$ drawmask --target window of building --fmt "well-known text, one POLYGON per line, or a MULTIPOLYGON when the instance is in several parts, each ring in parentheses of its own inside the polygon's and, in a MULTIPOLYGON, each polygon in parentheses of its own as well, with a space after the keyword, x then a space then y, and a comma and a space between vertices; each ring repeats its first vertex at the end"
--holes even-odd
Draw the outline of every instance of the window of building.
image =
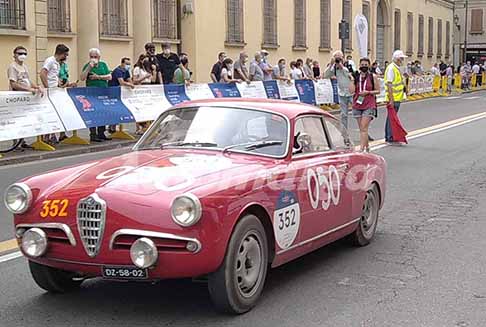
POLYGON ((370 53, 371 47, 371 27, 372 29, 370 10, 370 6, 369 2, 363 2, 362 7, 362 12, 365 17, 366 17, 368 25, 368 50, 370 53))
POLYGON ((343 20, 345 20, 349 25, 349 39, 345 40, 344 41, 344 49, 350 51, 352 50, 352 23, 353 25, 352 18, 352 1, 350 0, 343 0, 343 20))
POLYGON ((276 46, 278 45, 277 26, 277 0, 264 0, 263 5, 263 22, 264 20, 263 43, 265 45, 276 46))
POLYGON ((330 49, 331 47, 330 34, 331 36, 331 0, 321 0, 320 4, 321 8, 320 31, 320 47, 324 49, 330 49))
POLYGON ((483 33, 483 9, 472 9, 471 12, 471 28, 470 33, 483 33))
POLYGON ((47 4, 48 8, 48 32, 71 32, 70 17, 70 0, 48 0, 47 4))
POLYGON ((244 8, 243 0, 227 0, 227 32, 226 41, 229 43, 244 43, 244 12, 243 8, 244 8))
POLYGON ((300 48, 304 48, 307 46, 306 43, 306 0, 294 0, 294 27, 295 25, 294 34, 294 46, 300 48))
POLYGON ((395 10, 394 17, 394 49, 396 50, 401 49, 401 14, 400 10, 395 10))
POLYGON ((418 37, 418 56, 420 57, 424 55, 424 17, 423 15, 419 15, 418 37))
POLYGON ((153 0, 153 23, 154 29, 153 36, 159 39, 174 40, 178 40, 179 37, 178 32, 178 0, 153 0))
POLYGON ((25 29, 25 0, 0 0, 0 28, 13 29, 25 29))
POLYGON ((413 30, 414 20, 413 13, 410 13, 410 11, 407 15, 407 55, 411 56, 412 54, 413 56, 413 43, 414 41, 413 36, 414 28, 413 30))
POLYGON ((433 35, 434 31, 434 21, 432 17, 429 17, 428 20, 428 57, 434 56, 433 55, 434 51, 433 47, 434 43, 434 39, 433 35))
POLYGON ((101 34, 108 36, 128 36, 128 25, 127 4, 127 0, 102 0, 102 9, 101 30, 101 34))
POLYGON ((445 58, 448 59, 449 59, 450 55, 451 39, 451 24, 448 20, 446 23, 446 38, 445 42, 446 42, 445 54, 445 58))
POLYGON ((442 43, 443 39, 442 30, 442 20, 440 19, 438 19, 437 24, 437 57, 441 57, 442 55, 442 43))

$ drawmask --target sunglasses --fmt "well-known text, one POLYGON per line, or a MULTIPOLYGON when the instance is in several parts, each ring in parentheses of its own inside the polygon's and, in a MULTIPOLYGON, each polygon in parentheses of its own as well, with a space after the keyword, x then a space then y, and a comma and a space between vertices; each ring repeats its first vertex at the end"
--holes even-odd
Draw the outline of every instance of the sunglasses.
POLYGON ((20 55, 27 55, 27 52, 18 52, 15 54, 20 55))

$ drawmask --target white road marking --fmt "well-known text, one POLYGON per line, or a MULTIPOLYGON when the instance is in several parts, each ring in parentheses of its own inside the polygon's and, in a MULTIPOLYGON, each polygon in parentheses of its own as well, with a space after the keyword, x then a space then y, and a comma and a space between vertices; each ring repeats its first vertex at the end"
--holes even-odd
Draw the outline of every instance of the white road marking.
POLYGON ((473 97, 468 97, 462 98, 465 100, 472 100, 482 98, 479 96, 471 96, 473 97))
MULTIPOLYGON (((410 137, 407 137, 407 140, 411 140, 422 137, 440 132, 446 130, 464 125, 475 121, 478 120, 486 118, 486 114, 482 114, 484 115, 479 116, 463 121, 447 126, 441 128, 428 131, 414 135, 410 137)), ((386 144, 382 144, 370 147, 370 150, 376 150, 384 148, 389 146, 391 146, 385 143, 386 144)))
POLYGON ((15 252, 1 256, 0 257, 0 263, 6 262, 12 260, 22 257, 24 255, 19 251, 17 251, 15 252))
POLYGON ((444 99, 449 100, 459 99, 462 97, 458 96, 453 96, 451 97, 447 97, 444 99))

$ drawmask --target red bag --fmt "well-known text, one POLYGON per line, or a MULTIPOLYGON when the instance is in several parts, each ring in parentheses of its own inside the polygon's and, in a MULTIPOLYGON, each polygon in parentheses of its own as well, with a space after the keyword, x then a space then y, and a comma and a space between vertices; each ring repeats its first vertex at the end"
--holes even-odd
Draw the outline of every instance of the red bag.
POLYGON ((393 105, 389 104, 387 105, 388 115, 388 119, 389 119, 392 132, 392 137, 394 142, 400 142, 409 144, 408 143, 406 136, 409 134, 407 132, 402 125, 394 108, 393 105))

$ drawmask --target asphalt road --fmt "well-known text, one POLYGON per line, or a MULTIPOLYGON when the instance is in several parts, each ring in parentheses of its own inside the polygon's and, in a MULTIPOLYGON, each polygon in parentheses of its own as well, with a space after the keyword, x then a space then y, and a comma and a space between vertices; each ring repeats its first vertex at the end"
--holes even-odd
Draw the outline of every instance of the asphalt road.
MULTIPOLYGON (((137 284, 120 284, 97 280, 86 282, 79 293, 55 296, 44 294, 31 280, 24 257, 0 264, 0 326, 307 326, 386 326, 401 327, 486 326, 486 237, 486 118, 473 122, 412 140, 407 147, 386 147, 376 151, 387 159, 389 169, 388 192, 376 238, 370 246, 358 249, 338 242, 270 272, 262 299, 254 310, 245 315, 236 317, 221 316, 214 312, 204 284, 181 281, 163 282, 155 285, 137 284)), ((473 114, 486 111, 486 93, 474 93, 455 98, 429 100, 404 105, 400 115, 407 130, 415 130, 473 114)), ((104 153, 5 168, 0 168, 0 190, 19 178, 58 167, 115 153, 104 153)), ((2 210, 0 224, 0 241, 11 238, 12 225, 8 216, 2 210)), ((372 136, 382 137, 383 117, 382 113, 371 129, 372 136)))

